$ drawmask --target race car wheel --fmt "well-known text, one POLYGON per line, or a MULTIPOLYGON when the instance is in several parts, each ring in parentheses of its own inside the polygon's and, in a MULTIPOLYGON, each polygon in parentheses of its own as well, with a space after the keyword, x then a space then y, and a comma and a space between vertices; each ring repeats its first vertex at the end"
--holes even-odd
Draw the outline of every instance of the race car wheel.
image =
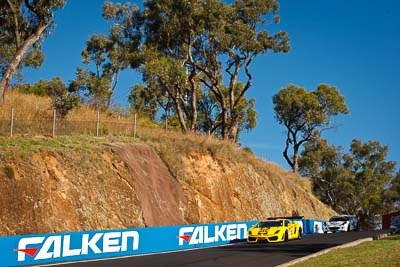
POLYGON ((299 228, 298 232, 299 230, 298 235, 298 239, 301 239, 302 237, 302 228, 299 228))
POLYGON ((284 235, 284 242, 288 241, 288 232, 286 231, 284 235))
POLYGON ((347 232, 350 232, 351 227, 350 229, 350 222, 347 228, 347 232))

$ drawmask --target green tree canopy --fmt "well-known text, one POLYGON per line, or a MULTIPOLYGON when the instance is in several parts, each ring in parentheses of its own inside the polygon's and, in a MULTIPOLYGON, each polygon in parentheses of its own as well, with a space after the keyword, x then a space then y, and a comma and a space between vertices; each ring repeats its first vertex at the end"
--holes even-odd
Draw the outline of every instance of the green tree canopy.
MULTIPOLYGON (((119 33, 123 34, 123 46, 140 47, 140 56, 137 57, 146 87, 154 97, 167 97, 169 101, 156 101, 160 103, 172 103, 173 107, 169 110, 175 114, 179 121, 182 131, 201 131, 217 134, 224 138, 237 140, 240 131, 252 128, 256 123, 254 100, 248 101, 245 96, 252 84, 251 64, 257 56, 271 52, 287 52, 290 48, 286 32, 269 33, 266 29, 267 25, 279 21, 277 13, 279 6, 277 0, 257 0, 247 1, 237 0, 230 4, 217 0, 200 1, 196 0, 185 0, 171 1, 150 0, 144 2, 144 9, 140 16, 136 11, 126 11, 125 5, 108 3, 104 6, 105 19, 115 23, 119 33)), ((131 100, 137 97, 134 93, 131 100)))
POLYGON ((93 64, 95 69, 93 72, 88 68, 77 68, 76 75, 76 79, 72 81, 70 90, 84 92, 89 104, 93 105, 96 109, 105 110, 109 108, 111 104, 111 99, 117 85, 120 71, 128 66, 128 64, 125 59, 124 49, 121 49, 109 36, 93 34, 87 41, 87 47, 82 52, 82 60, 86 65, 93 64))
POLYGON ((301 146, 305 143, 310 141, 319 136, 321 131, 331 128, 331 117, 340 114, 348 114, 349 111, 343 97, 335 87, 324 84, 320 84, 315 92, 307 92, 305 88, 298 87, 294 85, 290 85, 286 88, 280 90, 277 94, 273 96, 273 100, 275 115, 278 122, 286 127, 287 131, 286 142, 285 148, 283 152, 284 157, 294 172, 298 171, 298 156, 301 146), (288 152, 291 148, 293 153, 288 152))
POLYGON ((67 91, 66 86, 60 77, 55 77, 49 81, 45 80, 40 80, 37 82, 33 84, 25 83, 27 84, 20 84, 14 88, 23 93, 29 94, 33 94, 41 96, 55 96, 63 94, 67 91))
POLYGON ((120 72, 128 67, 137 68, 141 62, 139 52, 142 40, 141 35, 142 15, 136 5, 128 2, 124 4, 107 2, 103 5, 103 17, 112 23, 108 35, 100 34, 94 34, 87 40, 86 47, 82 52, 82 61, 88 66, 85 68, 78 68, 76 72, 76 78, 71 84, 71 90, 84 92, 85 98, 89 104, 93 105, 96 109, 105 110, 111 106, 111 100, 118 83, 120 72))
POLYGON ((371 215, 378 214, 384 209, 384 193, 392 179, 393 179, 396 163, 392 161, 387 161, 386 159, 389 147, 383 146, 377 141, 369 141, 365 143, 357 139, 352 141, 349 154, 344 155, 343 159, 345 168, 353 173, 351 182, 354 187, 354 202, 350 203, 349 210, 363 210, 368 211, 371 215))
POLYGON ((21 84, 15 87, 15 89, 22 93, 39 95, 40 96, 50 96, 53 101, 53 106, 56 110, 58 115, 61 119, 65 118, 69 112, 71 110, 75 107, 79 106, 81 100, 79 96, 75 93, 68 91, 67 87, 64 83, 60 77, 55 77, 49 81, 45 80, 40 80, 33 84, 21 84))
POLYGON ((131 109, 131 113, 137 114, 140 116, 144 116, 149 118, 154 121, 159 109, 159 106, 164 107, 163 103, 158 103, 158 101, 163 101, 163 96, 154 96, 151 90, 142 85, 136 85, 131 88, 131 92, 128 97, 128 101, 131 109))
POLYGON ((50 28, 54 26, 54 11, 61 8, 65 5, 65 0, 4 0, 0 2, 0 73, 1 77, 0 86, 0 105, 3 105, 5 91, 7 90, 16 71, 24 66, 28 66, 39 67, 43 61, 44 57, 41 51, 41 47, 40 40, 49 32, 50 28))
POLYGON ((342 153, 342 149, 339 147, 330 146, 327 141, 327 140, 316 138, 306 143, 299 159, 299 173, 303 176, 309 177, 313 183, 313 191, 320 199, 323 202, 339 213, 348 213, 348 203, 352 201, 353 196, 354 186, 350 182, 351 173, 343 166, 342 153))
POLYGON ((299 161, 299 168, 300 174, 310 177, 313 182, 313 189, 317 196, 324 202, 340 213, 345 213, 354 214, 359 212, 370 215, 380 214, 394 210, 395 204, 400 201, 399 188, 399 173, 395 176, 395 162, 386 160, 388 150, 388 146, 382 146, 378 141, 369 141, 365 143, 355 138, 351 144, 349 153, 343 154, 340 148, 329 146, 326 140, 315 139, 306 144, 299 161))
POLYGON ((400 171, 398 171, 395 177, 390 181, 388 185, 387 190, 385 190, 384 198, 385 206, 387 210, 387 212, 390 212, 400 208, 400 171))

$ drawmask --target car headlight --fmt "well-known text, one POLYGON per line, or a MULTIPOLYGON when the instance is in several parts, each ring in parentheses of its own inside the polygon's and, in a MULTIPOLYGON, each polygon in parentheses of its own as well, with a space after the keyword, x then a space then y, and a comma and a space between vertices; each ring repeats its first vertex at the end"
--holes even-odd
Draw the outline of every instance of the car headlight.
POLYGON ((278 234, 280 231, 280 229, 276 230, 274 234, 278 234))

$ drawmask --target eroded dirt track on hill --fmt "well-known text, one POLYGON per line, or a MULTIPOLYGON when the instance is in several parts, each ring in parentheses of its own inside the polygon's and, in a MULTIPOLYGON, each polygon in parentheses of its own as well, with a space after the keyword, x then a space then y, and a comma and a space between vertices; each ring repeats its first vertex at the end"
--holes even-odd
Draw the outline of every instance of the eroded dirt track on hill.
POLYGON ((130 144, 114 143, 112 146, 116 152, 127 165, 134 179, 135 189, 142 208, 144 222, 146 226, 177 225, 185 223, 183 210, 186 203, 185 195, 179 183, 171 174, 161 159, 155 151, 147 145, 139 144, 130 144))

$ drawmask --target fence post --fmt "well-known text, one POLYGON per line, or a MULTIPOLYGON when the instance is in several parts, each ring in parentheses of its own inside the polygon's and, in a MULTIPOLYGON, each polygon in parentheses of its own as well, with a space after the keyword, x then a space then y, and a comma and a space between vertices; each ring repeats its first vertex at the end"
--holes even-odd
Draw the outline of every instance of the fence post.
POLYGON ((100 114, 98 110, 97 114, 96 129, 96 137, 100 136, 99 135, 99 124, 100 114))
POLYGON ((54 139, 55 135, 56 120, 56 109, 54 109, 53 112, 53 119, 52 132, 52 136, 54 139))
POLYGON ((13 134, 14 120, 14 109, 13 107, 11 111, 11 115, 10 130, 10 135, 12 138, 13 134))
POLYGON ((133 132, 134 135, 133 136, 135 141, 136 137, 137 123, 137 115, 135 112, 134 117, 134 134, 133 132))

